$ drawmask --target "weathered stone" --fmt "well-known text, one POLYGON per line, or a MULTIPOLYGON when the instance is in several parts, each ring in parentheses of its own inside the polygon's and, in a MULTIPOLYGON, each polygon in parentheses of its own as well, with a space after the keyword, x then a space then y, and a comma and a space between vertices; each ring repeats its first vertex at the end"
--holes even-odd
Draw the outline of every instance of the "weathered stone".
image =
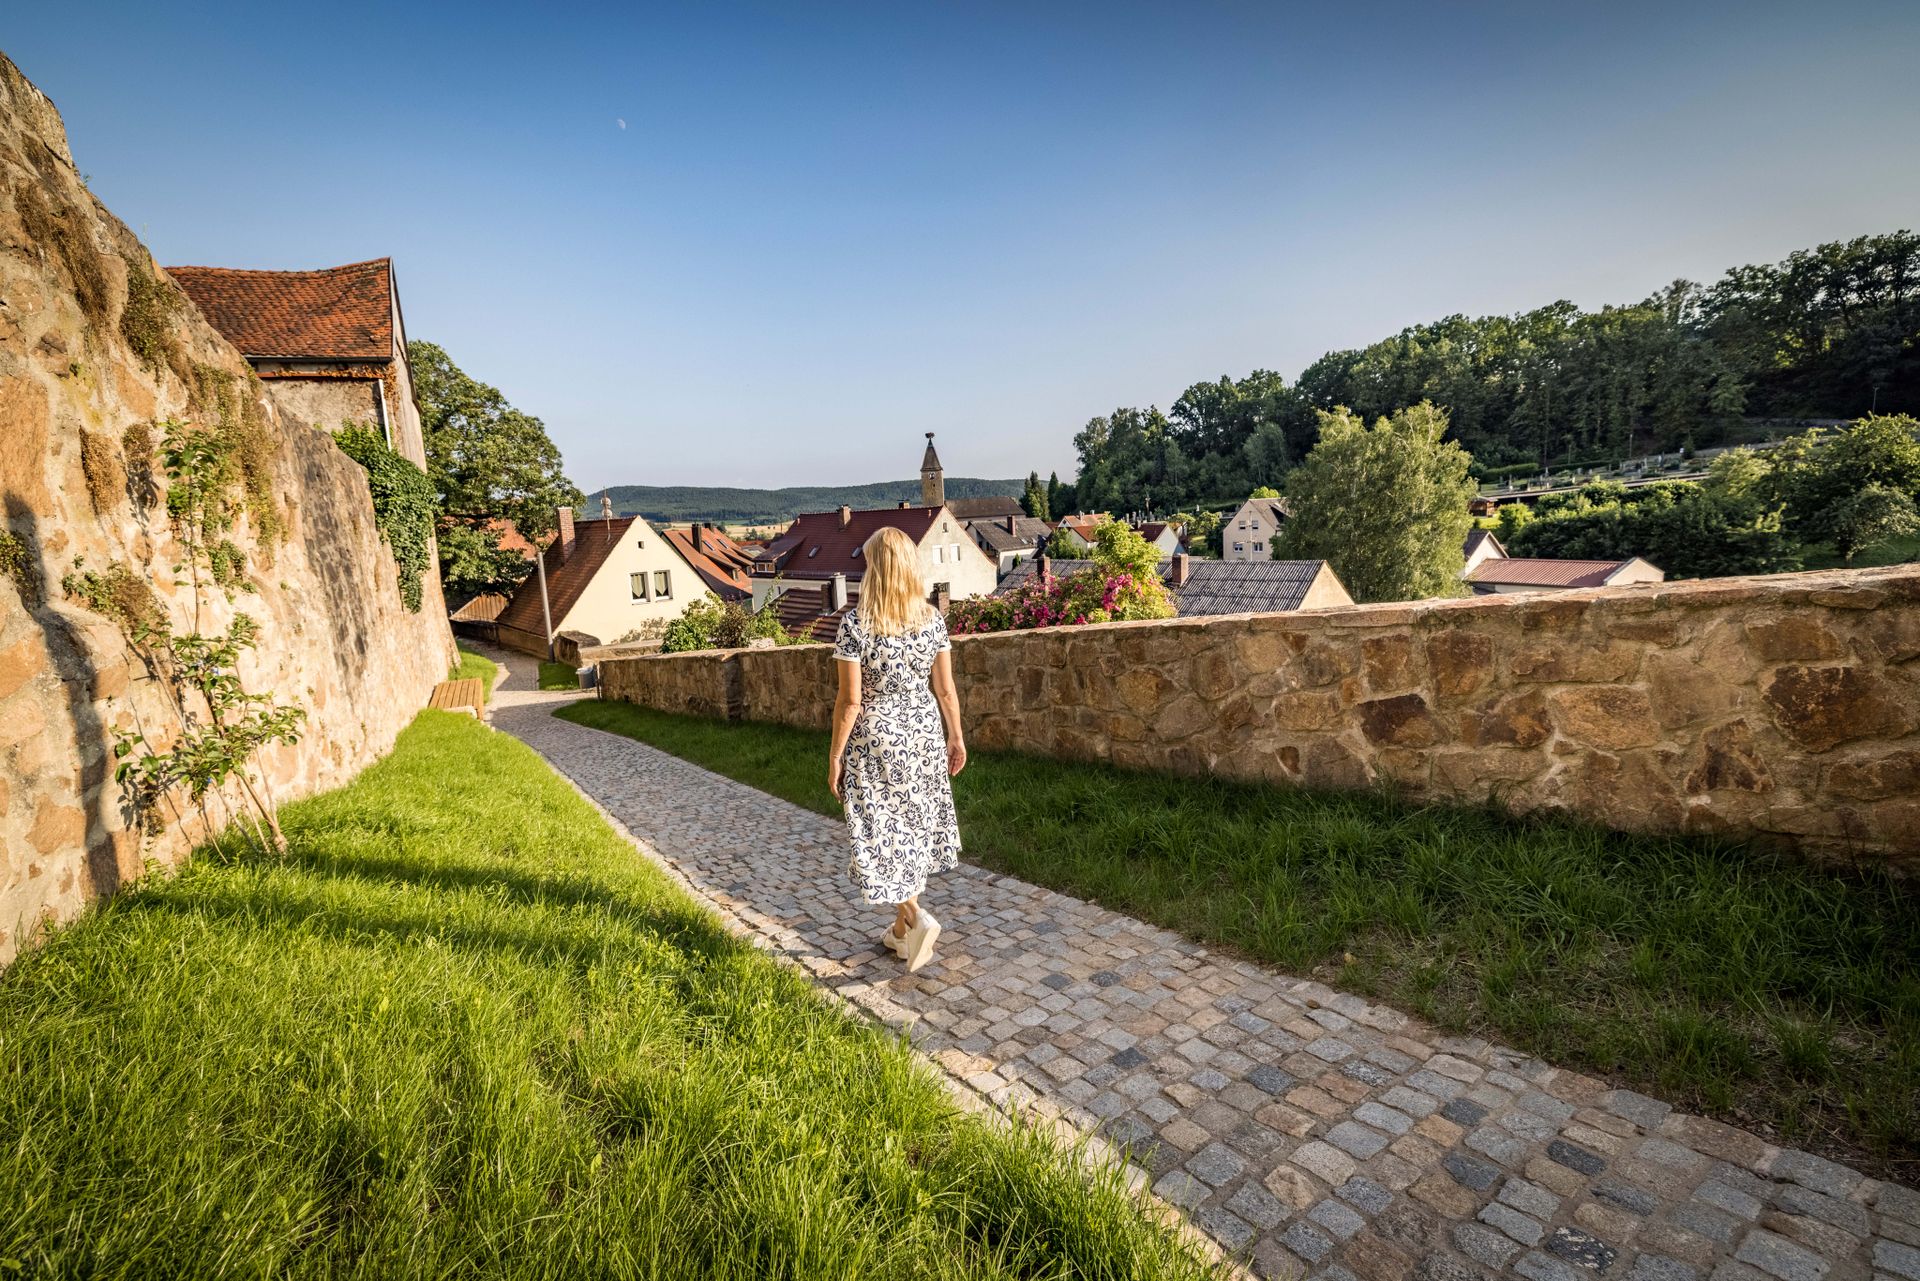
POLYGON ((1491 637, 1464 631, 1445 631, 1429 637, 1426 645, 1429 668, 1436 693, 1448 696, 1468 695, 1481 688, 1492 677, 1493 645, 1491 637))
POLYGON ((1564 641, 1550 644, 1526 646, 1517 650, 1509 660, 1509 668, 1516 680, 1540 683, 1613 682, 1623 680, 1635 671, 1640 659, 1639 647, 1621 642, 1583 643, 1564 641))
POLYGON ((1460 737, 1468 746, 1479 747, 1506 746, 1524 748, 1535 747, 1546 741, 1553 729, 1544 694, 1534 690, 1491 700, 1477 709, 1461 713, 1458 719, 1460 737))
POLYGON ((1833 793, 1850 799, 1871 800, 1920 795, 1920 751, 1907 749, 1868 759, 1835 762, 1826 773, 1826 785, 1833 793))
POLYGON ((1747 623, 1744 629, 1749 645, 1757 658, 1766 663, 1805 663, 1842 657, 1847 649, 1844 641, 1812 613, 1791 613, 1776 619, 1747 623))
POLYGON ((1376 694, 1390 693, 1408 688, 1415 680, 1413 638, 1405 632, 1367 638, 1362 644, 1363 668, 1369 689, 1376 694))
POLYGON ((1564 735, 1579 741, 1608 751, 1647 745, 1657 740, 1660 734, 1647 695, 1639 689, 1620 686, 1597 686, 1557 691, 1551 699, 1555 719, 1564 735))
POLYGON ((1762 684, 1762 694, 1777 726, 1807 750, 1820 752, 1846 741, 1879 736, 1898 737, 1915 728, 1916 714, 1911 697, 1904 699, 1888 681, 1858 667, 1823 667, 1789 666, 1778 669, 1762 684))
POLYGON ((1424 698, 1418 694, 1407 694, 1362 702, 1358 709, 1364 734, 1370 742, 1385 745, 1420 747, 1430 746, 1439 739, 1439 729, 1424 698))
POLYGON ((1698 794, 1722 790, 1764 792, 1772 790, 1773 783, 1765 761, 1746 721, 1742 719, 1709 730, 1702 738, 1698 765, 1689 773, 1684 783, 1686 792, 1698 794))
POLYGON ((37 636, 25 636, 0 652, 0 700, 8 698, 35 676, 47 669, 47 657, 44 645, 37 636))

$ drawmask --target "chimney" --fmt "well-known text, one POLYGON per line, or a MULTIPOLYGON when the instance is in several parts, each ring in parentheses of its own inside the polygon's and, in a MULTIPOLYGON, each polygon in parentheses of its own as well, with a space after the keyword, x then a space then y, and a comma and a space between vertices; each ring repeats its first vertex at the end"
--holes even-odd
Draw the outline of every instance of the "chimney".
POLYGON ((561 506, 557 508, 558 528, 558 540, 560 544, 560 561, 564 564, 571 554, 575 540, 575 531, 573 510, 571 506, 561 506))
POLYGON ((899 509, 909 509, 912 504, 907 500, 901 500, 898 504, 899 509))
POLYGON ((850 525, 852 512, 850 507, 846 505, 841 505, 838 509, 838 523, 840 528, 844 529, 850 525))
POLYGON ((947 612, 950 604, 950 585, 944 581, 935 585, 932 595, 933 607, 943 615, 947 612))
POLYGON ((1005 519, 1005 526, 1008 533, 1012 534, 1016 533, 1017 517, 1009 515, 1005 519))
POLYGON ((828 612, 838 612, 846 607, 848 598, 847 579, 844 572, 836 572, 831 577, 828 590, 828 612))
POLYGON ((1036 572, 1043 581, 1051 576, 1051 558, 1043 551, 1037 558, 1037 567, 1036 572))
POLYGON ((1190 559, 1188 553, 1180 552, 1173 555, 1170 574, 1168 580, 1169 585, 1176 588, 1183 586, 1188 581, 1190 570, 1190 559))

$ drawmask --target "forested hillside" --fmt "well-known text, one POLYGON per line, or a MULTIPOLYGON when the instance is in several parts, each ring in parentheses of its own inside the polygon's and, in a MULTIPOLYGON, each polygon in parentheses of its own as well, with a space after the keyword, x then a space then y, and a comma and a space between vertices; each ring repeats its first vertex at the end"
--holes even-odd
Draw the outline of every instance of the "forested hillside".
MULTIPOLYGON (((918 504, 921 492, 919 479, 846 486, 818 486, 771 489, 683 486, 613 486, 606 491, 618 515, 640 515, 651 521, 703 520, 754 524, 787 522, 800 513, 831 510, 843 504, 857 509, 892 506, 903 500, 918 504)), ((1020 479, 1006 480, 949 477, 944 481, 947 498, 1019 496, 1026 482, 1020 479)), ((597 514, 598 490, 589 496, 589 507, 597 514)))
POLYGON ((1733 268, 1710 286, 1679 280, 1641 302, 1586 311, 1565 300, 1514 316, 1452 317, 1411 328, 1362 349, 1327 353, 1291 384, 1269 370, 1193 385, 1168 410, 1123 408, 1089 422, 1076 438, 1081 466, 1074 499, 1081 508, 1165 510, 1244 495, 1256 485, 1275 484, 1316 440, 1318 410, 1344 405, 1369 419, 1427 399, 1449 411, 1452 435, 1486 468, 1525 463, 1554 466, 1714 444, 1750 435, 1752 419, 1841 419, 1870 412, 1920 413, 1920 236, 1904 231, 1796 251, 1781 263, 1733 268))

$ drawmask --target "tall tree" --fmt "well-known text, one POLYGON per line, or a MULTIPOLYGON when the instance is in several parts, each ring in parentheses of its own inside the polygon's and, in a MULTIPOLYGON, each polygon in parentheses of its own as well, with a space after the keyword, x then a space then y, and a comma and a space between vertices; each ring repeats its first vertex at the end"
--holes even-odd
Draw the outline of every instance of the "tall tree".
POLYGON ((1462 593, 1463 541, 1472 522, 1466 505, 1478 489, 1468 475, 1472 459, 1457 443, 1446 441, 1447 415, 1425 401, 1377 420, 1372 427, 1345 408, 1319 414, 1319 442, 1287 479, 1286 496, 1292 512, 1280 535, 1278 555, 1288 559, 1327 559, 1357 601, 1408 600, 1462 593))
POLYGON ((1036 472, 1030 472, 1021 500, 1022 508, 1028 516, 1044 520, 1049 518, 1048 487, 1041 482, 1036 472))
POLYGON ((429 475, 439 496, 439 540, 442 549, 443 579, 449 596, 510 587, 526 574, 526 562, 500 547, 501 531, 492 523, 506 518, 530 541, 553 531, 557 506, 584 504, 582 493, 563 475, 561 457, 540 419, 512 407, 497 389, 469 377, 436 344, 415 339, 407 345, 414 385, 421 408, 429 475))

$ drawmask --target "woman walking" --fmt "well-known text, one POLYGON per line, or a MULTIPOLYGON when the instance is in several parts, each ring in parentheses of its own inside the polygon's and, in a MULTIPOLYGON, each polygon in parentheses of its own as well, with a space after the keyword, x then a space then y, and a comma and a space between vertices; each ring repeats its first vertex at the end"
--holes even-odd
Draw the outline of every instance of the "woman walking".
POLYGON ((916 544, 898 528, 886 527, 871 535, 861 550, 867 567, 856 608, 841 621, 834 652, 838 676, 828 783, 844 807, 851 845, 850 871, 867 903, 894 905, 895 917, 882 938, 915 971, 929 960, 941 926, 918 901, 930 873, 955 867, 960 846, 950 782, 967 761, 951 667, 951 646, 943 618, 928 603, 916 544))

